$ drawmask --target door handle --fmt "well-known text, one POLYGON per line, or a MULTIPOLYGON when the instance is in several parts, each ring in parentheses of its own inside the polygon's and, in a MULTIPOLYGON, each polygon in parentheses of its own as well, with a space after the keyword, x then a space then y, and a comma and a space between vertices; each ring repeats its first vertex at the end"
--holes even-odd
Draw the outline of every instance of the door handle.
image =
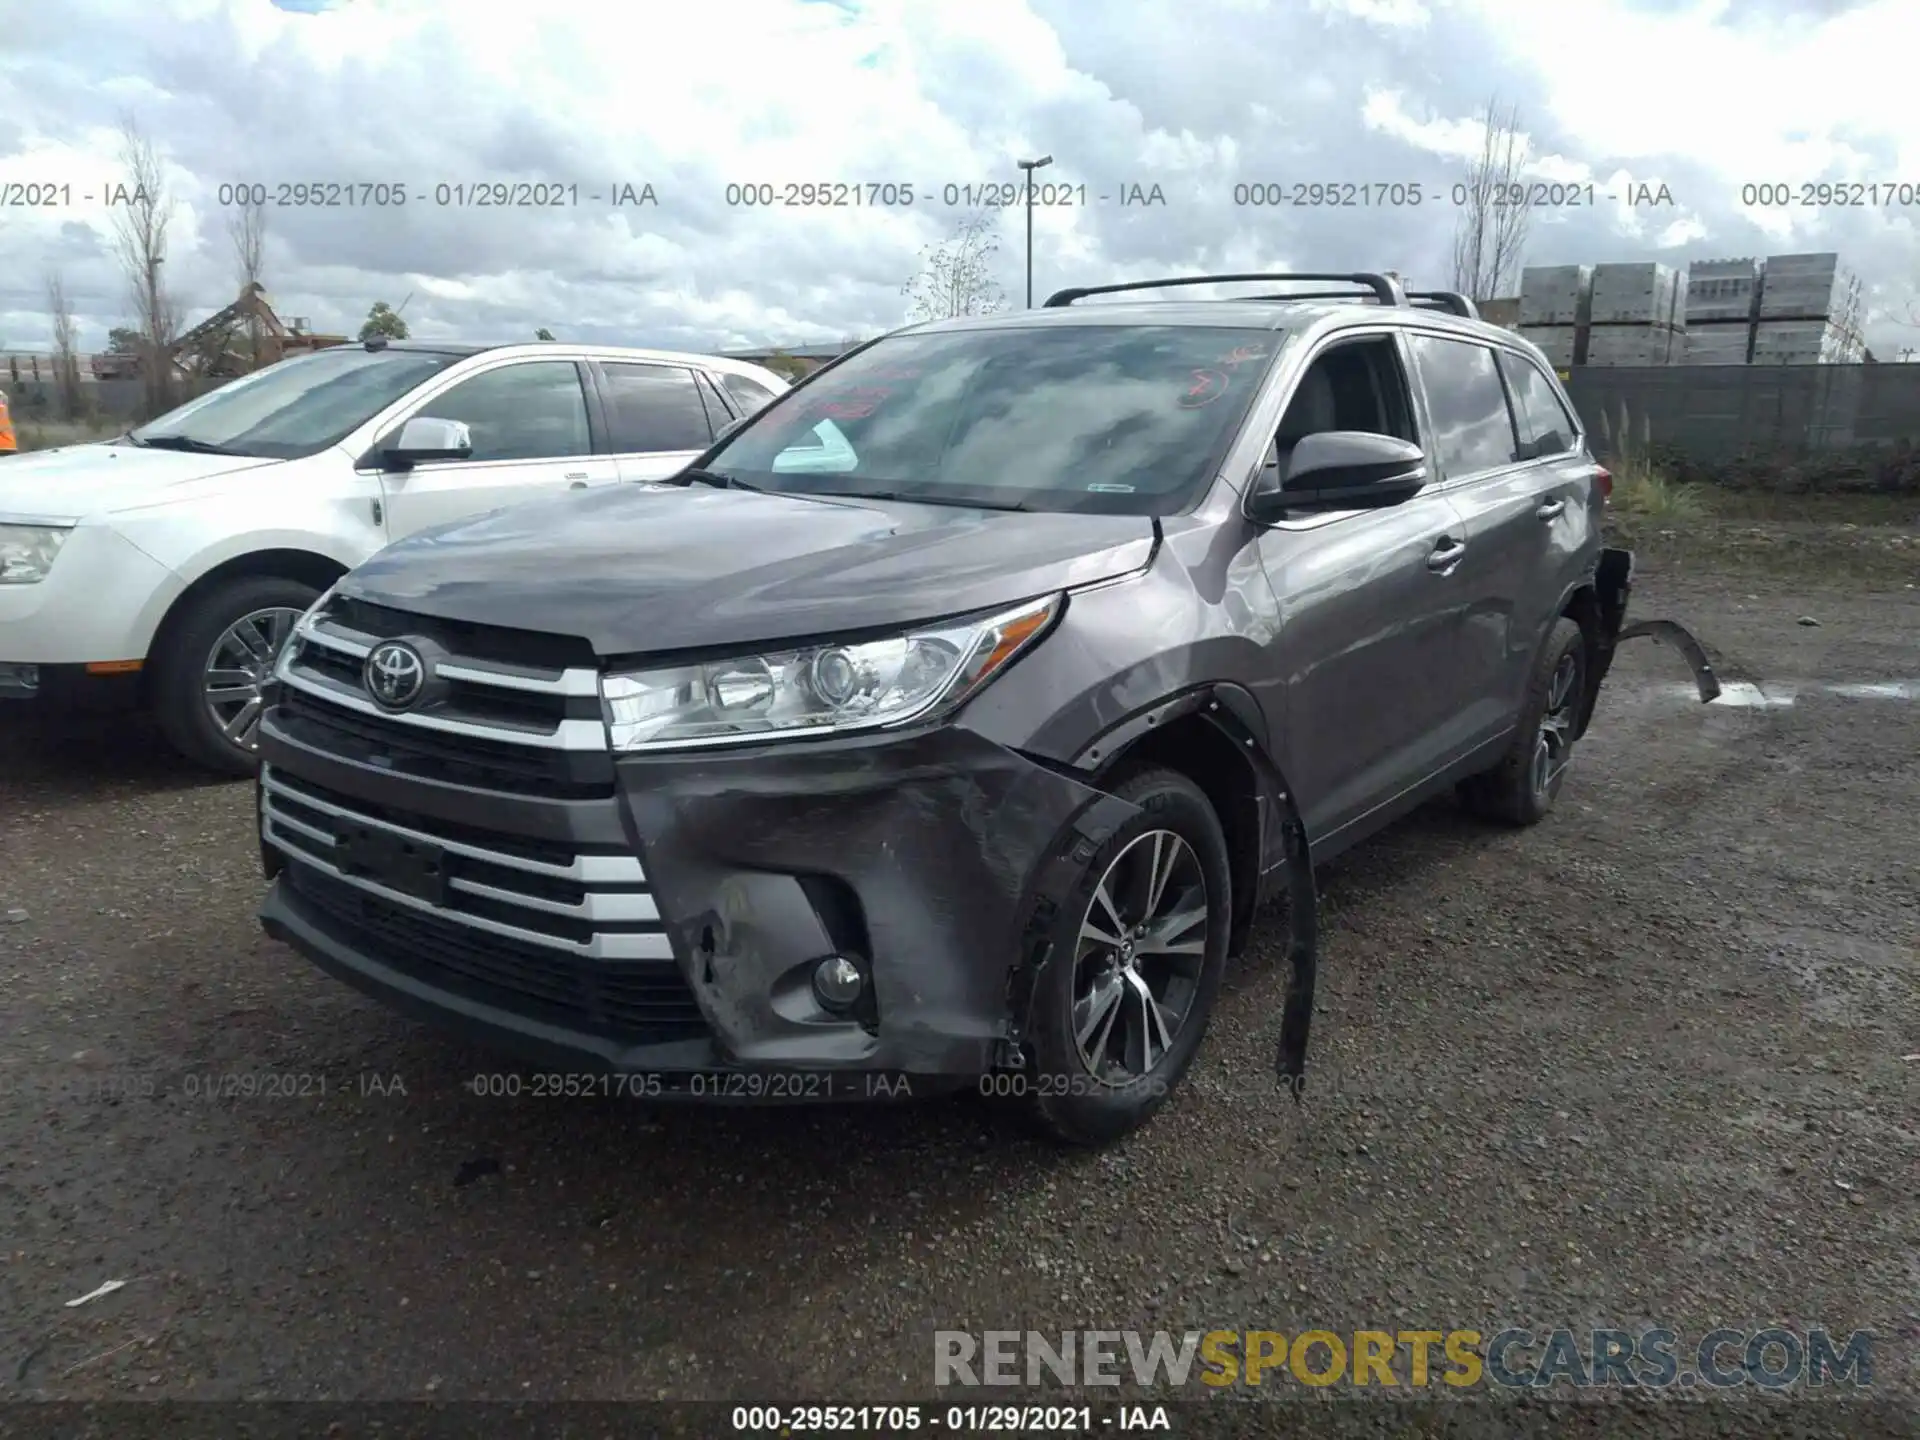
POLYGON ((1536 508, 1535 513, 1537 518, 1547 521, 1557 518, 1565 509, 1565 500, 1558 498, 1541 502, 1536 508))
POLYGON ((1452 536, 1443 536, 1437 543, 1427 559, 1427 568, 1437 573, 1450 573, 1463 557, 1466 549, 1465 543, 1452 536))

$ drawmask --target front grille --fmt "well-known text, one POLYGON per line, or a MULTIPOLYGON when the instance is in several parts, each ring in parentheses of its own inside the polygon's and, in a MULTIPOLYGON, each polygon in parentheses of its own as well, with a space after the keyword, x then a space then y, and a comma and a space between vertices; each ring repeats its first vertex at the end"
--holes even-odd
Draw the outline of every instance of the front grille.
POLYGON ((510 840, 343 796, 264 766, 261 779, 263 836, 284 851, 405 908, 428 910, 454 921, 524 943, 547 946, 593 959, 671 959, 672 952, 638 858, 631 854, 579 852, 515 838, 510 840), (403 845, 435 865, 437 878, 423 891, 409 891, 400 876, 369 869, 370 843, 385 851, 403 845))
POLYGON ((273 711, 276 726, 308 748, 404 777, 554 799, 602 798, 614 794, 614 768, 610 753, 535 749, 405 725, 343 709, 298 689, 283 688, 273 711))
POLYGON ((709 1033, 694 998, 673 962, 586 963, 476 932, 454 923, 392 905, 295 860, 284 873, 294 891, 325 919, 329 934, 385 966, 438 989, 518 1014, 623 1043, 646 1044, 698 1038, 709 1033))
POLYGON ((278 672, 277 725, 303 744, 351 761, 415 778, 553 798, 583 798, 613 794, 614 774, 601 704, 598 665, 585 641, 412 615, 338 596, 297 631, 278 672), (368 651, 385 639, 405 639, 431 658, 430 692, 413 708, 397 712, 374 703, 361 677, 368 651))
POLYGON ((698 1006, 673 957, 638 858, 629 854, 496 833, 353 799, 266 766, 262 768, 262 835, 288 858, 285 876, 291 888, 326 918, 330 933, 384 965, 451 993, 629 1044, 688 1038, 707 1034, 698 1006), (367 831, 431 860, 440 892, 430 898, 398 877, 362 865, 367 831))

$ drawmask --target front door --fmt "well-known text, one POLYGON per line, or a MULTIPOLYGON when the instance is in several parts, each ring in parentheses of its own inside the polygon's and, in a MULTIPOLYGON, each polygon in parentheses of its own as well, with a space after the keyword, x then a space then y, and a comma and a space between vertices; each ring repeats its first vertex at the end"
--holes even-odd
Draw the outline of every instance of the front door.
MULTIPOLYGON (((1299 516, 1270 525, 1259 540, 1262 561, 1281 611, 1272 653, 1286 694, 1284 735, 1277 738, 1310 840, 1318 847, 1439 769, 1455 725, 1459 601, 1453 578, 1465 552, 1465 528, 1444 495, 1429 491, 1385 509, 1299 516)), ((1280 484, 1294 444, 1308 434, 1332 430, 1368 430, 1420 443, 1401 350, 1389 331, 1335 340, 1309 365, 1281 421, 1263 484, 1280 484)))
MULTIPOLYGON (((382 474, 389 538, 397 539, 422 529, 545 495, 617 481, 620 472, 612 456, 595 452, 581 367, 571 360, 513 361, 465 378, 424 402, 409 416, 464 422, 470 429, 474 450, 468 460, 432 462, 382 474)), ((398 438, 398 423, 382 443, 398 438)))

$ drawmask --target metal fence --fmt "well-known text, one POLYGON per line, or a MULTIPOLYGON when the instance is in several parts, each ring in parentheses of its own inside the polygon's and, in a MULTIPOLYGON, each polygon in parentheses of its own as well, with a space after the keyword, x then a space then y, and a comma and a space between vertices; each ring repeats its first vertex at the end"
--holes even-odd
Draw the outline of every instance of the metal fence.
POLYGON ((1803 460, 1872 448, 1907 449, 1920 439, 1920 364, 1863 364, 1617 368, 1583 366, 1566 373, 1569 396, 1599 446, 1609 432, 1618 433, 1623 405, 1636 443, 1650 434, 1654 446, 1705 466, 1758 453, 1803 460))

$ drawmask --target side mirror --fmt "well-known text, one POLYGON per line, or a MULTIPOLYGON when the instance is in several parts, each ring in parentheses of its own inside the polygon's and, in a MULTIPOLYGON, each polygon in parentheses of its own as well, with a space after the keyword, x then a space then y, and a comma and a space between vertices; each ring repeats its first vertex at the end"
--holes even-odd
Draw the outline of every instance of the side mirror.
POLYGON ((472 456, 473 448, 469 427, 466 423, 421 416, 416 416, 405 422, 396 440, 382 450, 382 460, 391 469, 408 469, 425 462, 466 460, 472 456))
POLYGON ((1250 498, 1250 510, 1256 520, 1269 523, 1288 512, 1386 508, 1406 501, 1426 486, 1428 475, 1424 451, 1416 444, 1382 434, 1357 431, 1331 431, 1308 435, 1295 444, 1286 478, 1279 488, 1260 491, 1250 498))

